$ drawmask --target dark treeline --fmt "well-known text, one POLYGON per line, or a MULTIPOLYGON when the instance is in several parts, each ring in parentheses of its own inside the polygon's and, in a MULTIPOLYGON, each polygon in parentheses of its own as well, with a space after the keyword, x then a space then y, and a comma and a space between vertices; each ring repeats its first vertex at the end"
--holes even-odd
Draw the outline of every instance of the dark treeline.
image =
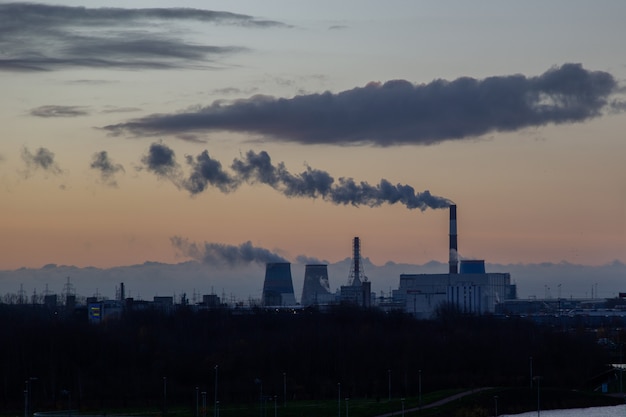
POLYGON ((388 313, 342 306, 323 313, 315 310, 270 312, 260 310, 246 315, 232 310, 194 311, 182 307, 170 314, 157 311, 127 311, 121 318, 94 325, 87 322, 86 314, 64 317, 42 307, 0 305, 0 327, 4 335, 0 348, 0 406, 6 410, 19 410, 24 404, 26 385, 30 391, 31 410, 78 408, 104 411, 124 407, 150 407, 157 410, 164 406, 195 404, 196 392, 205 392, 208 406, 214 401, 216 372, 218 398, 222 404, 258 401, 261 394, 283 401, 285 387, 288 399, 334 399, 339 395, 339 382, 342 397, 387 399, 390 387, 393 398, 416 396, 420 387, 423 393, 444 388, 494 386, 529 386, 531 361, 534 375, 541 375, 546 386, 581 388, 606 369, 609 354, 586 332, 560 332, 520 319, 501 320, 491 317, 469 317, 442 310, 436 320, 418 321, 402 313, 388 313))

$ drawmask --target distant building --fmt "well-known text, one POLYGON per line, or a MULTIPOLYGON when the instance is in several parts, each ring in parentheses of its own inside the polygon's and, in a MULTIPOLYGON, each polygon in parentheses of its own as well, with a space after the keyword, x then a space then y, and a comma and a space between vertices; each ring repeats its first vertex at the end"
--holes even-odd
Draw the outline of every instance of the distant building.
POLYGON ((419 318, 431 318, 438 307, 444 303, 448 303, 458 308, 461 312, 475 314, 495 313, 498 304, 516 297, 516 285, 511 285, 509 273, 486 273, 484 269, 484 261, 472 260, 470 261, 461 261, 461 273, 433 274, 401 274, 399 289, 393 291, 393 300, 404 305, 405 311, 419 318))
POLYGON ((291 273, 290 263, 283 262, 277 263, 267 263, 264 283, 263 288, 262 304, 265 306, 293 306, 296 304, 291 273))
POLYGON ((333 303, 336 297, 330 291, 328 273, 328 269, 326 264, 309 264, 305 266, 305 272, 303 288, 301 300, 301 305, 306 307, 307 306, 333 303))

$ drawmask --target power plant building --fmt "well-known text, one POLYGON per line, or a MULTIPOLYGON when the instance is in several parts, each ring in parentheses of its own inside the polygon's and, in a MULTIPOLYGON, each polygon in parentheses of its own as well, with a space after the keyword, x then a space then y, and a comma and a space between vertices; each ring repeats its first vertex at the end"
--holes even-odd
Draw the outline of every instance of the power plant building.
POLYGON ((463 313, 476 314, 495 313, 497 305, 504 301, 516 298, 516 286, 511 284, 510 273, 486 273, 483 260, 461 260, 460 265, 460 273, 458 265, 457 214, 456 205, 450 205, 449 270, 447 274, 401 274, 398 290, 393 290, 393 301, 404 305, 404 310, 418 318, 428 319, 433 317, 439 307, 447 304, 453 306, 463 313))

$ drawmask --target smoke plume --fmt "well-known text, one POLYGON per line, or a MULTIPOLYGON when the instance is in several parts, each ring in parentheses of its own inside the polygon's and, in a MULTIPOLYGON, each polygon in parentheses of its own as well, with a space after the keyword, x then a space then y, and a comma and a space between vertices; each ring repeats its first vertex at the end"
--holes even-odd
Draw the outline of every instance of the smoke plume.
POLYGON ((31 153, 28 148, 24 147, 22 150, 22 158, 29 169, 41 169, 49 173, 56 175, 60 174, 62 171, 55 160, 55 154, 46 148, 40 147, 35 153, 31 153))
POLYGON ((120 164, 115 164, 110 158, 107 151, 102 151, 95 153, 92 157, 92 161, 90 165, 90 168, 97 170, 100 174, 102 181, 112 186, 116 186, 115 175, 120 172, 125 172, 123 166, 120 164))
POLYGON ((289 262, 282 257, 264 248, 256 247, 249 241, 243 243, 238 246, 205 242, 201 244, 190 242, 186 239, 178 236, 173 236, 170 240, 173 246, 186 256, 208 265, 217 266, 225 266, 232 267, 243 264, 257 263, 261 264, 277 262, 289 262))
POLYGON ((433 195, 427 190, 417 193, 412 186, 400 184, 395 185, 385 179, 374 185, 362 181, 358 182, 351 178, 340 178, 336 181, 329 173, 307 166, 305 171, 298 174, 290 173, 282 162, 274 165, 269 154, 264 151, 259 152, 249 151, 241 158, 234 160, 231 166, 232 175, 225 171, 220 162, 211 158, 206 150, 196 157, 186 156, 187 163, 191 168, 191 173, 186 177, 176 160, 174 151, 166 145, 154 142, 142 160, 147 170, 168 179, 179 188, 183 188, 193 195, 203 192, 210 185, 225 193, 236 190, 242 183, 254 184, 259 183, 268 185, 286 197, 320 199, 339 205, 346 205, 375 207, 384 204, 401 204, 410 209, 436 209, 448 207, 452 202, 445 198, 433 195))
POLYGON ((249 133, 280 141, 308 144, 337 144, 342 145, 367 143, 379 146, 435 144, 447 140, 459 140, 498 131, 505 132, 546 125, 579 122, 600 116, 604 110, 618 109, 608 100, 619 91, 619 85, 610 73, 599 71, 588 71, 579 64, 568 63, 551 69, 538 76, 528 77, 521 75, 495 76, 480 80, 464 77, 449 81, 439 79, 426 84, 415 85, 405 80, 395 80, 384 83, 373 82, 367 85, 338 93, 309 94, 288 98, 257 96, 227 104, 217 101, 203 108, 174 114, 156 114, 103 128, 115 135, 125 133, 138 136, 181 135, 196 132, 227 131, 249 133))

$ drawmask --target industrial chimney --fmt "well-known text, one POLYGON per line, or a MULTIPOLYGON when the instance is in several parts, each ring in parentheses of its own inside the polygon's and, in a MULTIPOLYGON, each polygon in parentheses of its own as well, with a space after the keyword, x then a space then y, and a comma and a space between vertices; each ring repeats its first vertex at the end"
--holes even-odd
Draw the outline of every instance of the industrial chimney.
POLYGON ((450 205, 450 222, 449 226, 450 230, 449 239, 449 274, 458 274, 458 252, 457 229, 457 214, 456 205, 450 205))

